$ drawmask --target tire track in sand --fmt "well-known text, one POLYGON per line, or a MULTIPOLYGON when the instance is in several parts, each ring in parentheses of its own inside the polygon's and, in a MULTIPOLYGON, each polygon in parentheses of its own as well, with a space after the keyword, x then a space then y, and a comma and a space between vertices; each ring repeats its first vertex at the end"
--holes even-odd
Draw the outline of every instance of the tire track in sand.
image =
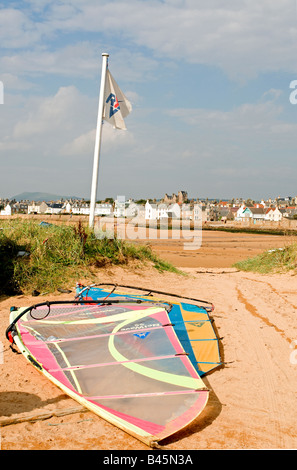
MULTIPOLYGON (((282 387, 276 382, 275 371, 273 363, 265 344, 264 338, 260 334, 261 330, 256 325, 250 316, 248 317, 244 317, 243 321, 245 322, 245 330, 249 337, 249 342, 250 346, 256 354, 258 367, 261 373, 264 385, 264 392, 266 396, 266 401, 269 414, 269 418, 273 424, 274 432, 273 441, 275 442, 274 446, 277 448, 286 448, 285 441, 285 437, 281 427, 281 419, 278 395, 282 387)), ((267 325, 274 328, 275 331, 281 334, 284 339, 291 342, 277 326, 273 324, 266 318, 259 314, 255 306, 253 305, 247 300, 238 286, 236 286, 237 297, 240 303, 244 306, 245 310, 251 314, 256 320, 261 320, 267 325)))
POLYGON ((266 281, 262 281, 257 279, 253 279, 246 277, 242 278, 252 282, 256 282, 264 284, 264 285, 269 287, 273 293, 280 297, 282 301, 283 301, 292 307, 297 310, 297 306, 295 304, 290 301, 275 288, 270 283, 266 281))
MULTIPOLYGON (((287 337, 284 331, 282 330, 273 323, 266 317, 260 315, 256 308, 250 303, 247 300, 243 295, 239 288, 238 287, 236 288, 237 292, 237 296, 239 301, 244 304, 245 308, 255 317, 263 321, 267 326, 271 327, 278 333, 290 344, 292 343, 292 339, 287 337)), ((267 285, 270 287, 269 283, 267 285)))

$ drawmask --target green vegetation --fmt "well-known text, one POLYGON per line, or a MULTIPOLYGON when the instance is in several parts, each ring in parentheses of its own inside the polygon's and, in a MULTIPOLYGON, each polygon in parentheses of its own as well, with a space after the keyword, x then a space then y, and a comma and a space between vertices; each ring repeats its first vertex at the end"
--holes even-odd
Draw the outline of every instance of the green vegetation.
POLYGON ((261 273, 265 274, 267 273, 280 272, 284 272, 292 270, 297 270, 297 243, 293 243, 283 248, 278 248, 273 250, 269 250, 253 258, 252 258, 239 262, 233 265, 238 269, 244 271, 249 271, 261 273))
POLYGON ((234 233, 243 233, 256 234, 279 235, 286 236, 293 235, 297 235, 297 230, 292 229, 276 228, 249 227, 221 226, 203 225, 202 229, 209 231, 222 231, 234 233))
POLYGON ((59 287, 66 287, 83 278, 95 278, 96 269, 108 265, 124 265, 133 260, 137 260, 142 263, 150 262, 157 270, 178 272, 178 270, 166 262, 160 259, 146 246, 137 246, 122 240, 103 238, 98 240, 89 228, 85 228, 80 222, 75 226, 43 224, 33 221, 24 221, 19 219, 1 221, 0 230, 0 293, 10 295, 21 292, 30 293, 34 290, 41 292, 53 292, 59 287))

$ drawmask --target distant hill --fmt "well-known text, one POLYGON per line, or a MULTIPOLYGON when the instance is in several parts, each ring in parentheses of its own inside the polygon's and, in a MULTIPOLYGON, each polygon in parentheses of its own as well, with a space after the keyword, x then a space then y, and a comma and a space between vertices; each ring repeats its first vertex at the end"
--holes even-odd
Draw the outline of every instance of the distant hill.
POLYGON ((10 199, 14 199, 17 201, 25 200, 34 201, 46 201, 44 202, 60 200, 61 198, 65 199, 63 200, 72 198, 73 199, 81 199, 81 198, 74 196, 69 196, 53 194, 49 193, 39 192, 24 192, 22 193, 14 196, 10 199))

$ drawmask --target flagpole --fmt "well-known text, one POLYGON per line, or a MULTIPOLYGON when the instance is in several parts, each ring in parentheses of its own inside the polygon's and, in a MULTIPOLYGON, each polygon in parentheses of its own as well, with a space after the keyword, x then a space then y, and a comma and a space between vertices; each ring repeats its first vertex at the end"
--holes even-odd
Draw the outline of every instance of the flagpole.
POLYGON ((96 200, 98 178, 99 162, 101 142, 102 132, 102 128, 104 105, 104 96, 106 76, 107 64, 109 53, 102 53, 102 69, 100 90, 99 99, 98 112, 96 133, 94 153, 93 173, 92 178, 91 197, 90 204, 89 227, 94 228, 94 220, 96 200))

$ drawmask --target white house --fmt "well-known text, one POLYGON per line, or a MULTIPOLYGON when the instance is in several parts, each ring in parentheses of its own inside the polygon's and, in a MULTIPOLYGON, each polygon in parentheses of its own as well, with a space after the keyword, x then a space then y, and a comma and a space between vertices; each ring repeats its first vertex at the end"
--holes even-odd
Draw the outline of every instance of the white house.
POLYGON ((259 220, 264 220, 265 218, 265 212, 264 208, 246 207, 242 213, 242 218, 250 218, 254 220, 254 221, 259 220))
POLYGON ((114 216, 117 217, 136 217, 138 213, 138 205, 135 203, 130 199, 126 201, 124 196, 118 196, 114 203, 114 216))
POLYGON ((279 207, 274 207, 276 208, 270 208, 266 210, 265 216, 265 220, 274 221, 279 221, 281 220, 283 216, 282 212, 277 208, 279 207))
POLYGON ((63 206, 63 211, 65 211, 65 213, 69 213, 68 214, 72 212, 72 210, 73 204, 71 202, 67 201, 66 201, 63 206))
POLYGON ((242 204, 237 211, 235 215, 235 220, 241 220, 247 216, 242 214, 244 213, 244 212, 246 208, 247 207, 243 204, 242 204))
MULTIPOLYGON (((95 210, 94 215, 96 216, 111 215, 112 211, 112 205, 107 203, 96 203, 95 206, 95 210)), ((88 203, 80 203, 72 206, 72 213, 78 215, 89 215, 90 213, 90 204, 88 203)))
POLYGON ((145 219, 148 220, 157 220, 157 205, 155 204, 150 204, 148 200, 147 201, 145 205, 145 219))
POLYGON ((250 207, 249 210, 251 211, 252 215, 252 219, 255 221, 260 220, 264 220, 265 218, 265 209, 262 207, 250 207))
POLYGON ((181 215, 183 220, 193 220, 194 212, 194 208, 192 204, 182 204, 181 209, 181 215))
POLYGON ((3 216, 1 215, 7 216, 11 216, 12 212, 10 204, 7 204, 4 209, 0 211, 0 215, 3 216))
POLYGON ((203 210, 201 204, 197 203, 195 203, 193 209, 193 219, 194 221, 203 220, 203 210))
POLYGON ((95 215, 102 216, 107 216, 112 214, 113 208, 112 204, 106 203, 99 203, 95 205, 95 215))
POLYGON ((265 220, 265 216, 266 210, 262 207, 249 207, 241 206, 238 211, 237 211, 235 220, 239 220, 244 221, 253 220, 254 224, 258 221, 265 220))
POLYGON ((125 216, 129 218, 133 218, 137 216, 139 213, 139 205, 138 205, 134 202, 133 201, 129 201, 129 202, 125 209, 125 216))
POLYGON ((32 201, 31 204, 28 205, 28 214, 32 213, 35 214, 41 214, 46 212, 48 208, 48 206, 46 202, 38 202, 32 201))
POLYGON ((90 208, 89 204, 83 203, 77 203, 73 205, 71 210, 72 212, 72 214, 76 214, 87 215, 90 213, 90 208))
POLYGON ((46 214, 60 214, 62 212, 63 208, 63 204, 61 203, 51 203, 46 210, 46 214))
POLYGON ((160 203, 162 204, 151 204, 148 200, 145 205, 145 219, 148 220, 156 220, 173 218, 178 219, 181 217, 181 210, 179 204, 176 203, 172 204, 160 203))

